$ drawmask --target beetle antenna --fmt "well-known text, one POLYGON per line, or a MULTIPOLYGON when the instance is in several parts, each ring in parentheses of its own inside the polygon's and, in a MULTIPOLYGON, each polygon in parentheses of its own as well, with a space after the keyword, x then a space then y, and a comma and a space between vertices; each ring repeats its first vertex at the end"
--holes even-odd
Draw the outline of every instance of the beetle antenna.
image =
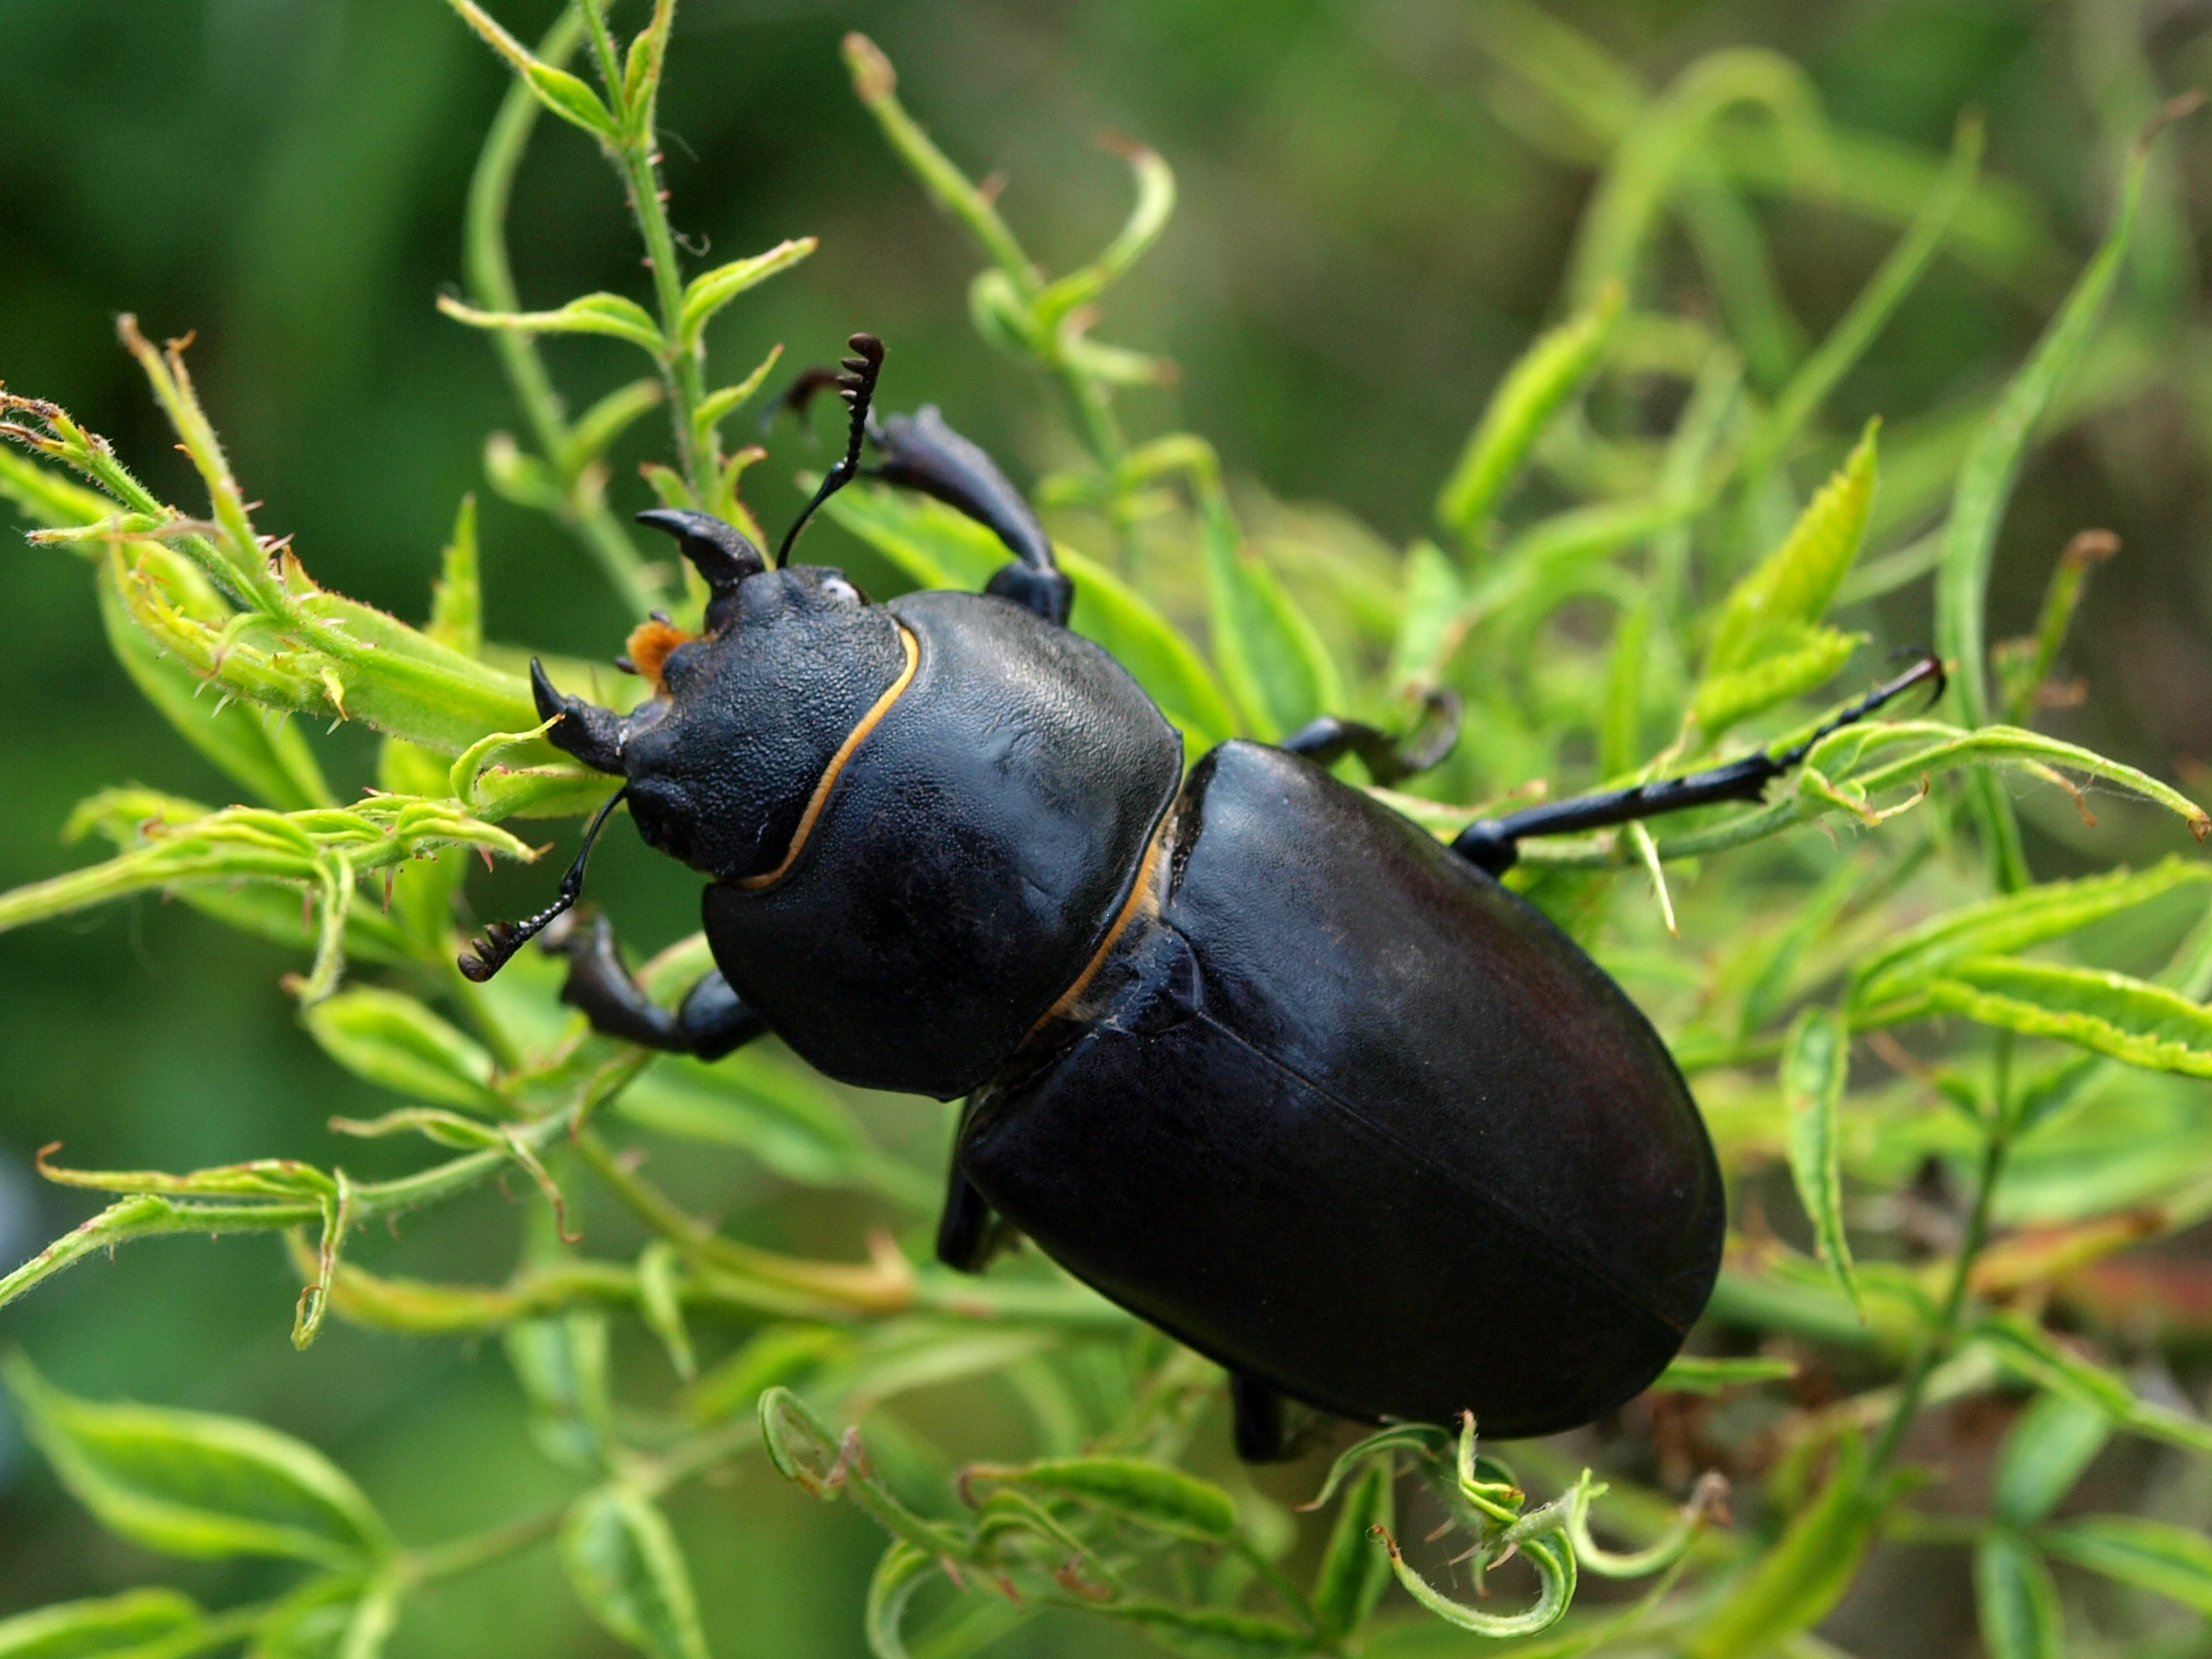
POLYGON ((617 805, 625 798, 629 786, 626 782, 601 806, 586 828, 579 851, 561 881, 554 902, 539 912, 518 922, 495 921, 459 957, 457 964, 463 975, 472 982, 483 983, 499 972, 520 948, 574 905, 580 894, 588 858, 597 838, 617 805))
POLYGON ((782 568, 800 532, 822 503, 850 482, 858 474, 861 447, 867 435, 872 401, 885 351, 881 341, 871 334, 856 331, 847 342, 854 356, 842 360, 842 373, 837 375, 834 385, 849 409, 849 428, 846 453, 824 476, 818 488, 787 532, 775 557, 775 568, 782 568))

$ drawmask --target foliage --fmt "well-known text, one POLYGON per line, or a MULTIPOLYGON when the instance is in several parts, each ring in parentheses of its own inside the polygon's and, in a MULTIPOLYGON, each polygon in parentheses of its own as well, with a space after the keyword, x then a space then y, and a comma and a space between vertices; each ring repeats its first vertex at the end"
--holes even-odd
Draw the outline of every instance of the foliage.
MULTIPOLYGON (((2035 636, 1984 644, 1989 558, 2029 444, 2096 348, 2126 261, 2151 156, 2146 131, 2102 245, 2024 366, 1971 410, 1867 428, 1852 446, 1821 411, 1938 254, 2032 287, 2044 250, 1979 173, 1972 121, 1949 158, 1868 159, 1869 141, 1828 122, 1784 59, 1724 50, 1647 98, 1597 48, 1517 5, 1486 7, 1478 27, 1498 64, 1607 157, 1567 277, 1561 319, 1504 379, 1439 491, 1444 548, 1418 541, 1381 580, 1352 551, 1279 567, 1247 534, 1212 448, 1175 432, 1129 438, 1115 397, 1170 366, 1094 337, 1099 305, 1158 242, 1176 187, 1168 163, 1119 143, 1135 201, 1094 259, 1049 276, 975 183, 902 107, 892 65, 870 41, 846 43, 853 87, 893 149, 983 259, 968 293, 984 340, 1043 378, 1081 459, 1037 483, 1079 591, 1074 625, 1114 651, 1168 711, 1195 752, 1238 732, 1269 738, 1325 711, 1409 728, 1454 692, 1469 712, 1458 752, 1395 793, 1376 793, 1447 835, 1508 799, 1587 781, 1662 777, 1745 729, 1778 748, 1869 675, 1867 600, 1934 568, 1954 720, 1895 716, 1834 732, 1767 804, 1525 848, 1513 884, 1599 954, 1652 1011, 1697 1084, 1735 1188, 1739 1219, 1711 1317, 1591 1473, 1593 1442, 1482 1450, 1474 1425, 1389 1427, 1344 1448, 1307 1508, 1292 1516, 1224 1462, 1217 1371, 1031 1255, 958 1280, 926 1260, 933 1174, 875 1143, 844 1094, 771 1051, 709 1066, 656 1056, 583 1030, 556 999, 555 975, 526 959, 495 988, 455 969, 470 854, 537 856, 508 821, 578 816, 603 786, 544 743, 514 654, 487 641, 471 503, 463 503, 421 629, 327 589, 289 544, 262 534, 186 369, 184 346, 123 334, 208 495, 188 514, 147 490, 104 440, 50 402, 1 392, 0 488, 35 528, 86 565, 123 672, 240 799, 214 807, 117 788, 77 812, 115 855, 0 898, 1 928, 153 890, 278 940, 307 1031, 337 1064, 394 1097, 370 1121, 333 1120, 351 1137, 420 1136, 438 1151, 414 1172, 380 1182, 277 1158, 180 1174, 40 1164, 107 1207, 0 1281, 1 1304, 92 1255, 160 1233, 274 1233, 304 1282, 293 1339, 305 1347, 331 1316, 374 1328, 441 1338, 501 1336, 532 1435, 572 1486, 558 1507, 428 1545, 404 1544, 346 1474, 300 1441, 241 1419, 73 1399, 19 1358, 8 1373, 32 1438, 64 1483, 108 1528, 151 1550, 298 1563, 301 1577, 266 1601, 207 1610, 170 1590, 68 1603, 0 1623, 0 1653, 371 1656, 440 1579, 550 1542, 592 1619, 653 1659, 708 1651, 672 1490, 760 1451, 780 1475, 863 1511, 890 1535, 861 1616, 878 1653, 907 1653, 918 1597, 934 1659, 972 1650, 1048 1609, 1115 1621, 1178 1653, 1246 1656, 1413 1651, 1427 1630, 1547 1639, 1515 1652, 1579 1653, 1662 1643, 1704 1659, 1809 1640, 1883 1534, 1973 1547, 1983 1633, 1991 1653, 2057 1652, 2087 1615, 2064 1604, 2052 1564, 2212 1612, 2212 1561, 2201 1534, 2152 1517, 2059 1513, 2076 1480, 2113 1435, 2212 1453, 2212 1429, 2118 1367, 2093 1271, 2212 1212, 2199 1094, 2212 1073, 2210 865, 2175 855, 2135 871, 2034 880, 2011 788, 2082 780, 2167 814, 2142 844, 2212 827, 2192 799, 2142 771, 2031 728, 2099 542, 2061 559, 2035 636), (734 1149, 777 1180, 847 1191, 884 1224, 830 1261, 761 1249, 678 1200, 629 1154, 649 1139, 734 1149), (1838 201, 1902 227, 1896 248, 1824 341, 1801 354, 1776 313, 1741 191, 1838 201), (545 1201, 513 1272, 497 1285, 383 1275, 358 1263, 356 1235, 512 1175, 545 1201), (1983 1515, 1937 1516, 1911 1509, 1914 1432, 1943 1401, 2018 1409, 1983 1515), (954 1468, 901 1415, 904 1396, 996 1380, 1036 1419, 1018 1459, 954 1468), (1720 1483, 1650 1455, 1662 1414, 1690 1399, 1759 1402, 1747 1432, 1714 1416, 1696 1460, 1731 1462, 1741 1524, 1717 1528, 1720 1483), (342 805, 302 721, 355 722, 380 738, 377 787, 342 805), (1653 264, 1678 222, 1721 301, 1723 326, 1662 305, 1653 264), (579 1249, 568 1194, 584 1186, 626 1208, 652 1241, 633 1260, 579 1249), (627 1323, 665 1352, 656 1396, 617 1390, 608 1344, 627 1323), (1651 1579, 1633 1601, 1574 1607, 1581 1576, 1651 1579), (1785 1170, 1804 1215, 1780 1238, 1761 1221, 1785 1170), (1437 1586, 1467 1562, 1476 1599, 1437 1586)), ((495 434, 484 453, 489 485, 579 540, 623 603, 695 616, 704 596, 641 560, 608 506, 607 453, 635 422, 665 408, 672 460, 646 475, 659 496, 757 528, 740 495, 752 447, 725 452, 724 424, 766 385, 777 354, 720 388, 706 374, 706 331, 749 289, 803 260, 811 238, 686 276, 660 185, 656 123, 673 1, 624 41, 599 0, 580 0, 534 51, 470 0, 453 10, 515 70, 470 193, 469 296, 441 307, 490 335, 532 442, 495 434), (620 179, 643 241, 652 304, 609 292, 525 310, 505 251, 512 183, 539 114, 582 130, 620 179), (541 353, 556 336, 597 334, 645 353, 649 368, 572 420, 541 353)), ((829 513, 914 585, 975 587, 1004 556, 986 534, 931 502, 857 488, 829 513)), ((677 994, 704 963, 696 936, 644 970, 654 994, 677 994)))

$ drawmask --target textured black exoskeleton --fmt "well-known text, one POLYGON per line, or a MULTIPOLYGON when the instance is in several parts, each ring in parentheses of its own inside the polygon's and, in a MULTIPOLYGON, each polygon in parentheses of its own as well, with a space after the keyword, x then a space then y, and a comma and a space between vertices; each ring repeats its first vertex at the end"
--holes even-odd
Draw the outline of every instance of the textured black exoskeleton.
MULTIPOLYGON (((976 1271, 1010 1225, 1084 1280, 1231 1370, 1241 1453, 1280 1455, 1283 1396, 1355 1419, 1449 1421, 1469 1411, 1491 1437, 1547 1434, 1595 1419, 1647 1386, 1675 1352, 1715 1281, 1725 1218, 1720 1172, 1686 1083, 1645 1018, 1578 946, 1498 881, 1520 839, 1759 794, 1809 747, 1476 823, 1449 847, 1322 768, 1349 752, 1386 777, 1438 758, 1443 742, 1408 755, 1373 729, 1324 718, 1279 746, 1225 742, 1186 773, 1179 735, 1108 653, 1066 629, 1072 590, 1030 509, 987 458, 929 410, 876 426, 868 410, 882 348, 861 335, 838 383, 852 410, 849 447, 807 511, 857 471, 865 437, 882 453, 879 476, 945 499, 996 532, 1015 557, 983 595, 929 591, 872 605, 836 570, 769 563, 736 529, 696 512, 647 512, 704 575, 713 595, 701 637, 648 623, 630 644, 656 695, 623 716, 534 684, 555 744, 623 784, 641 835, 708 877, 703 924, 718 967, 672 1012, 647 1000, 623 969, 605 922, 568 931, 568 999, 613 1036, 711 1058, 768 1030, 830 1078, 967 1101, 938 1242, 946 1262, 976 1271)), ((491 933, 462 966, 483 978, 575 897, 581 856, 552 910, 491 933)), ((1941 672, 1929 659, 1843 713, 1830 730, 1941 672)))

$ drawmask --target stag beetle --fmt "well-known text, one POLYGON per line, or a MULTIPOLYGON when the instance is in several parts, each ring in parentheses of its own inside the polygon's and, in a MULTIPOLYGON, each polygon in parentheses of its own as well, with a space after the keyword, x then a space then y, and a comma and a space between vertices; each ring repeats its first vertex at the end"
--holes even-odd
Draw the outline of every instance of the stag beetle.
MULTIPOLYGON (((860 334, 835 383, 850 408, 848 445, 769 562, 737 528, 698 512, 657 508, 639 520, 672 536, 712 594, 697 637, 656 619, 632 635, 625 664, 651 681, 653 696, 624 715, 561 693, 533 665, 536 701, 561 749, 625 782, 595 817, 554 906, 520 924, 495 923, 460 963, 482 981, 575 901, 591 841, 624 798, 644 840, 706 875, 704 928, 716 965, 671 1012, 647 999, 623 967, 605 920, 554 936, 571 962, 563 996, 605 1034, 710 1060, 769 1030, 833 1079, 966 1101, 937 1239, 943 1261, 973 1273, 1015 1228, 1077 1276, 1230 1370, 1239 1453, 1257 1461, 1285 1455, 1286 1398, 1352 1419, 1449 1422, 1470 1411, 1491 1436, 1539 1436, 1593 1420, 1645 1388, 1672 1358, 1709 1297, 1722 1252, 1725 1198, 1711 1145, 1681 1074, 1645 1017, 1580 948, 1500 881, 1521 837, 1591 829, 1717 801, 1755 801, 1814 741, 1690 775, 1478 820, 1449 846, 1322 769, 1348 752, 1386 779, 1434 761, 1369 726, 1325 716, 1276 746, 1232 739, 1185 769, 1180 735, 1109 653, 1066 628, 1073 592, 1035 514, 990 459, 929 409, 878 423, 870 411, 884 349, 860 334), (981 594, 924 591, 872 605, 840 571, 786 562, 806 518, 858 472, 865 442, 881 453, 875 476, 938 496, 994 531, 1014 556, 981 594)), ((1823 736, 1942 671, 1928 658, 1823 726, 1823 736)))

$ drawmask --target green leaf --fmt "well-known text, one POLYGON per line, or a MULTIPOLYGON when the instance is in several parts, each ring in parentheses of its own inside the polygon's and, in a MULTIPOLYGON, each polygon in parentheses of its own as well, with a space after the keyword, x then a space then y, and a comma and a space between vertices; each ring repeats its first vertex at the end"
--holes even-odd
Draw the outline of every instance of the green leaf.
MULTIPOLYGON (((434 586, 431 613, 425 633, 439 644, 471 658, 480 656, 483 646, 483 612, 479 565, 476 496, 472 493, 463 495, 450 538, 441 553, 441 575, 434 586)), ((640 382, 659 394, 657 382, 640 382)))
POLYGON ((1766 638, 1770 651, 1744 668, 1705 674, 1692 696, 1691 716, 1705 740, 1712 741, 1744 720, 1817 690, 1838 672, 1868 637, 1863 634, 1849 634, 1830 628, 1797 625, 1778 629, 1766 638))
POLYGON ((1238 723, 1221 685, 1191 642, 1135 589, 1107 568, 1072 550, 1057 549, 1060 567, 1075 583, 1077 596, 1071 627, 1104 648, 1137 680, 1183 735, 1188 752, 1200 753, 1236 733, 1238 723))
POLYGON ((202 1611, 190 1598, 166 1587, 136 1589, 110 1597, 56 1604, 0 1620, 0 1659, 103 1659, 106 1656, 123 1656, 161 1638, 179 1636, 200 1622, 202 1611))
POLYGON ((489 1086, 495 1072, 492 1058, 483 1048, 415 999, 396 992, 366 987, 343 991, 306 1010, 302 1020, 324 1049, 343 1067, 371 1082, 418 1100, 486 1114, 504 1115, 507 1103, 489 1086))
POLYGON ((131 1405, 100 1405, 72 1398, 52 1388, 19 1356, 7 1364, 6 1378, 21 1408, 26 1429, 67 1487, 106 1528, 151 1549, 181 1556, 276 1555, 346 1568, 383 1558, 394 1547, 382 1520, 352 1481, 314 1449, 250 1420, 131 1405))
POLYGON ((1500 501, 1551 418, 1595 372, 1611 341, 1625 306, 1626 289, 1618 282, 1605 284, 1585 307, 1541 337, 1517 361, 1497 388, 1439 495, 1436 509, 1438 522, 1464 542, 1472 542, 1500 501))
POLYGON ((1853 973, 1849 1006, 1857 1012, 1912 994, 1959 959, 2013 953, 2055 939, 2186 886, 2212 884, 2212 866, 2171 857, 2140 873, 2124 871, 2070 881, 2055 881, 1948 912, 1911 929, 1863 957, 1853 973))
POLYGON ((1793 1181, 1813 1224, 1819 1253, 1863 1319, 1863 1311, 1843 1217, 1839 1114, 1850 1064, 1850 1028, 1830 1010, 1810 1006, 1799 1014, 1788 1036, 1780 1070, 1781 1085, 1790 1120, 1789 1151, 1793 1181))
POLYGON ((1984 122, 1971 111, 1959 120, 1952 156, 1912 220, 1911 227, 1820 344, 1801 366, 1775 399, 1771 411, 1747 446, 1741 465, 1745 491, 1755 490, 1768 476, 1799 429, 1868 349, 1923 273, 1973 188, 1984 147, 1984 122))
POLYGON ((2009 1530, 1998 1530, 1985 1537, 1977 1547, 1974 1565, 1979 1632, 1989 1659, 2063 1659, 2066 1652, 2063 1620, 2055 1583, 2039 1555, 2027 1540, 2009 1530))
POLYGON ((1536 1601, 1518 1613, 1495 1613, 1470 1607, 1437 1590, 1404 1561, 1395 1540, 1384 1534, 1393 1571, 1401 1583, 1418 1603, 1453 1626, 1492 1640, 1537 1634, 1554 1624, 1566 1613, 1578 1580, 1574 1551, 1562 1535, 1522 1539, 1519 1552, 1539 1574, 1540 1588, 1536 1601))
POLYGON ((2109 1412, 2062 1392, 2042 1392, 2012 1425, 2001 1449, 1992 1482, 1992 1507, 1998 1519, 2015 1526, 2027 1526, 2044 1520, 2063 1498, 2109 1439, 2113 1424, 2109 1412))
POLYGON ((1197 1539, 1222 1540, 1236 1533, 1236 1510, 1230 1494, 1214 1484, 1165 1466, 1133 1458, 1082 1457, 1046 1460, 1018 1466, 972 1465, 963 1477, 969 1483, 1017 1486, 1069 1498, 1125 1517, 1157 1531, 1197 1539))
POLYGON ((450 0, 455 9, 489 45, 512 65, 546 108, 605 141, 620 137, 620 128, 611 112, 587 84, 577 76, 539 60, 471 0, 450 0))
POLYGON ((708 1652, 683 1554, 665 1516, 644 1493, 625 1481, 616 1481, 588 1492, 572 1506, 563 1523, 560 1540, 561 1559, 570 1583, 592 1614, 609 1632, 653 1659, 706 1659, 708 1652))
POLYGON ((696 1363, 682 1306, 678 1275, 681 1261, 673 1246, 666 1239, 656 1239, 641 1252, 637 1266, 638 1300, 641 1318, 661 1341, 678 1378, 689 1382, 696 1376, 696 1363))
POLYGON ((1366 1622, 1392 1580, 1389 1554, 1371 1532, 1376 1526, 1388 1528, 1395 1525, 1394 1470, 1388 1458, 1371 1462, 1346 1494, 1316 1577, 1310 1601, 1324 1636, 1335 1643, 1354 1633, 1366 1622))
POLYGON ((879 1659, 908 1659, 900 1630, 908 1603, 937 1565, 933 1557, 902 1540, 895 1540, 880 1559, 871 1578, 865 1609, 864 1629, 871 1650, 879 1659))
POLYGON ((1800 1373, 1797 1362, 1784 1358, 1747 1357, 1732 1358, 1679 1354, 1650 1386, 1650 1391, 1669 1391, 1698 1394, 1713 1394, 1734 1388, 1792 1378, 1800 1373))
POLYGON ((1684 1648, 1689 1659, 1747 1659, 1815 1626, 1833 1608, 1854 1578, 1893 1492, 1890 1483, 1869 1474, 1856 1435, 1839 1441, 1835 1468, 1820 1495, 1795 1517, 1778 1541, 1750 1565, 1697 1627, 1684 1648))
POLYGON ((733 1353, 710 1370, 688 1389, 684 1398, 684 1413, 693 1422, 703 1425, 754 1410, 763 1393, 769 1388, 795 1382, 850 1350, 853 1338, 842 1329, 823 1325, 769 1325, 754 1334, 733 1353))
POLYGON ((1456 568, 1433 544, 1424 539, 1414 543, 1407 550, 1403 570, 1399 620, 1386 681, 1394 693, 1416 695, 1435 685, 1451 648, 1460 635, 1454 623, 1465 599, 1456 568))
POLYGON ((1725 602, 1708 651, 1693 708, 1703 736, 1710 742, 1735 721, 1815 686, 1842 665, 1856 640, 1818 626, 1861 547, 1876 483, 1875 423, 1871 422, 1843 466, 1815 495, 1778 548, 1737 583, 1725 602))
POLYGON ((1214 657, 1247 731, 1267 741, 1291 733, 1318 715, 1342 708, 1346 701, 1341 678, 1319 634, 1271 570, 1247 546, 1226 501, 1212 489, 1200 494, 1200 543, 1204 557, 1214 657))
POLYGON ((687 1059, 659 1061, 621 1095, 615 1109, 631 1121, 661 1133, 742 1150, 786 1179, 807 1185, 871 1188, 908 1203, 928 1203, 934 1183, 881 1154, 866 1139, 846 1103, 813 1073, 772 1054, 746 1049, 710 1066, 687 1059))
POLYGON ((659 358, 667 348, 656 322, 642 306, 623 296, 602 292, 581 296, 553 311, 529 313, 489 311, 472 307, 449 296, 441 296, 437 307, 446 315, 474 327, 518 331, 531 333, 561 332, 597 334, 627 340, 659 358))
POLYGON ((96 584, 101 619, 111 649, 137 690, 193 748, 263 803, 283 811, 331 805, 334 799, 307 741, 285 715, 258 708, 211 689, 184 664, 166 653, 134 623, 115 591, 112 572, 103 567, 96 584))
POLYGON ((1738 582, 1726 599, 1708 653, 1708 665, 1724 670, 1741 667, 1759 656, 1765 636, 1787 624, 1818 623, 1825 615, 1862 544, 1878 478, 1876 439, 1880 422, 1870 421, 1844 464, 1815 494, 1779 547, 1738 582))
POLYGON ((811 236, 786 240, 763 253, 728 263, 696 276, 684 289, 677 331, 678 343, 687 348, 697 347, 708 323, 720 310, 744 293, 775 275, 793 267, 817 249, 818 240, 811 236))
MULTIPOLYGON (((1963 725, 1979 726, 1990 718, 1986 617, 1989 578, 1996 538, 2029 441, 2084 352, 2121 273, 2142 198, 2149 155, 2148 131, 2131 153, 2111 230, 1970 447, 1958 472, 1936 571, 1936 647, 1952 665, 1950 690, 1963 725)), ((1999 885, 2009 890, 2025 887, 2030 879, 2013 805, 1991 777, 1974 778, 1968 798, 1999 885)))
POLYGON ((2169 989, 2116 972, 1983 957, 1956 963, 1926 988, 1931 1007, 2023 1035, 2060 1039, 2144 1069, 2212 1078, 2212 1011, 2169 989))
POLYGON ((2166 1407, 2139 1399, 2122 1377, 2064 1348, 2047 1332, 2018 1315, 1997 1312, 1986 1317, 1974 1332, 2006 1366, 2044 1389, 2106 1416, 2114 1425, 2200 1454, 2212 1455, 2212 1425, 2166 1407))
POLYGON ((531 1406, 529 1427, 534 1443, 549 1459, 569 1468, 586 1469, 599 1467, 608 1443, 609 1406, 606 1373, 607 1323, 600 1314, 571 1313, 562 1318, 520 1322, 509 1327, 503 1338, 509 1364, 531 1406))
POLYGON ((2072 1565, 2155 1593, 2205 1613, 2212 1613, 2212 1539, 2200 1532, 2134 1516, 2090 1516, 2039 1529, 2035 1539, 2048 1553, 2072 1565))

